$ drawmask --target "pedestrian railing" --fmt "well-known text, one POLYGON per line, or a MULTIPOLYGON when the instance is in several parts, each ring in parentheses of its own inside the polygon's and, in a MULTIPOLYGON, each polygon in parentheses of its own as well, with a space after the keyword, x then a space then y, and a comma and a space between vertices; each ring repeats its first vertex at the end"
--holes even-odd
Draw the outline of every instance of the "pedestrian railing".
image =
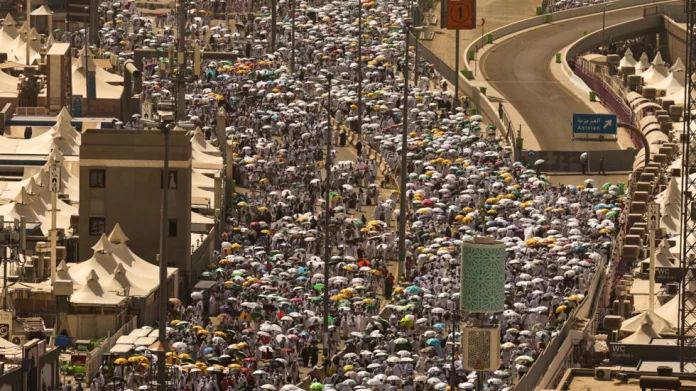
POLYGON ((91 351, 90 351, 85 365, 87 381, 96 376, 102 364, 104 354, 109 352, 111 348, 115 345, 118 338, 130 332, 137 327, 137 316, 133 316, 130 320, 126 322, 123 326, 112 335, 105 339, 101 344, 91 351))

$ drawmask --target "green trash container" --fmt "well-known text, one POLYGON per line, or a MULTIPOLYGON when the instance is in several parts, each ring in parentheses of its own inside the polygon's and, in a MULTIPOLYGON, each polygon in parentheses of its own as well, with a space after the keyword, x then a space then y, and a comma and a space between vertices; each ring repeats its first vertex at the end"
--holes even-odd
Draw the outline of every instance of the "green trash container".
POLYGON ((484 95, 486 94, 487 88, 487 87, 482 86, 480 87, 479 88, 480 92, 484 95))
POLYGON ((492 44, 493 42, 493 35, 490 33, 488 33, 486 37, 487 37, 487 42, 488 44, 492 44))
POLYGON ((536 15, 541 15, 543 12, 543 10, 541 6, 537 6, 536 9, 536 15))
POLYGON ((475 57, 475 52, 470 50, 467 54, 467 57, 468 61, 474 61, 475 57))
POLYGON ((589 97, 591 102, 595 102, 597 101, 596 97, 596 93, 594 91, 590 91, 589 93, 589 97))
POLYGON ((544 22, 545 23, 551 23, 553 19, 552 16, 552 14, 548 13, 545 15, 544 22))
POLYGON ((561 58, 561 53, 556 53, 555 58, 556 63, 560 63, 559 64, 562 62, 561 58))

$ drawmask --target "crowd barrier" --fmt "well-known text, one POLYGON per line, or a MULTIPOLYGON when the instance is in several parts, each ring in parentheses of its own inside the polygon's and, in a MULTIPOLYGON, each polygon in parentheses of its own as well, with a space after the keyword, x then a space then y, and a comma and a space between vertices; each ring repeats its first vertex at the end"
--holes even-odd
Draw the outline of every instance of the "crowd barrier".
POLYGON ((97 374, 102 363, 103 356, 105 353, 109 353, 110 349, 113 347, 120 336, 128 334, 137 327, 137 316, 133 316, 130 320, 126 322, 123 326, 112 335, 107 338, 98 346, 91 351, 89 353, 85 366, 87 379, 92 379, 97 374))

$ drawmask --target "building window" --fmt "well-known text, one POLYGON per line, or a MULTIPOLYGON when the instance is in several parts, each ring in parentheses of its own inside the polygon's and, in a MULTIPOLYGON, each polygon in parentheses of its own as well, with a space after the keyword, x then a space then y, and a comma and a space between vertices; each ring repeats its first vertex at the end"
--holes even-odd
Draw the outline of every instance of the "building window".
POLYGON ((89 217, 89 236, 99 236, 105 233, 105 217, 89 217))
MULTIPOLYGON (((169 189, 177 189, 178 185, 178 178, 177 171, 175 170, 170 170, 169 173, 169 189)), ((160 172, 160 188, 164 187, 163 186, 162 183, 163 171, 162 169, 160 172)))
POLYGON ((174 218, 170 218, 168 224, 168 233, 169 237, 176 237, 177 235, 177 220, 174 218))
POLYGON ((89 184, 91 188, 105 188, 105 169, 89 169, 89 184))

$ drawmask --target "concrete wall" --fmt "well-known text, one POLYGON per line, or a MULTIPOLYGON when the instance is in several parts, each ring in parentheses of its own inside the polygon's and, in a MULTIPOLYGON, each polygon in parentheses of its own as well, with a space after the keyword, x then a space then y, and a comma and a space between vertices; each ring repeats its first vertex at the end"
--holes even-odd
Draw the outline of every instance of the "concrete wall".
POLYGON ((685 24, 676 22, 671 18, 666 16, 663 18, 666 34, 663 34, 667 40, 667 47, 669 52, 670 58, 676 61, 676 58, 681 58, 684 62, 686 58, 686 28, 685 24))

